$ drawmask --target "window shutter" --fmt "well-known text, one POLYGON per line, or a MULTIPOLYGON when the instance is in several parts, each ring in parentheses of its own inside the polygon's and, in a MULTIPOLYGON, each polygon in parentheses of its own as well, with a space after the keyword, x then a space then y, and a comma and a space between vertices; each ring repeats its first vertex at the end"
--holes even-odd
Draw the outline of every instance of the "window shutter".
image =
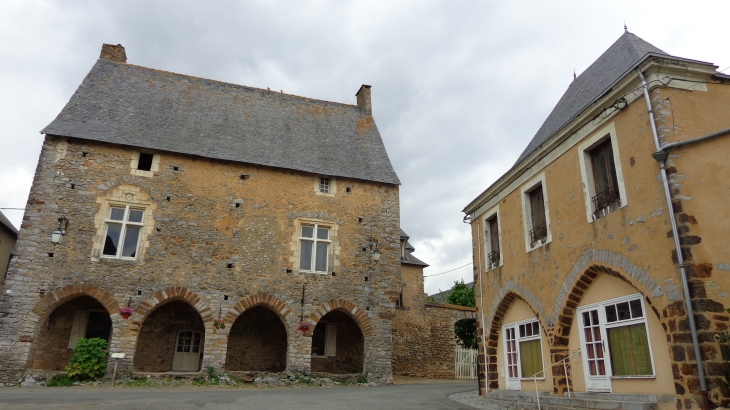
POLYGON ((85 335, 87 327, 89 315, 89 311, 76 311, 69 341, 68 346, 69 349, 74 349, 79 338, 83 338, 85 335))
POLYGON ((336 337, 337 329, 336 324, 330 324, 328 323, 326 328, 325 341, 325 356, 332 356, 332 357, 336 356, 336 337))

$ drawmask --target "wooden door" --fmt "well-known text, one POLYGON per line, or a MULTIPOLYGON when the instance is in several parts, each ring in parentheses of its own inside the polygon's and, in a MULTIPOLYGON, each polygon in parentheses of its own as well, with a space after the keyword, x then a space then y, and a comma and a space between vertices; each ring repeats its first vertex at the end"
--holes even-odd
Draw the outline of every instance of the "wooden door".
POLYGON ((172 371, 187 372, 194 372, 198 371, 201 347, 201 334, 193 331, 181 331, 178 335, 172 366, 172 371))

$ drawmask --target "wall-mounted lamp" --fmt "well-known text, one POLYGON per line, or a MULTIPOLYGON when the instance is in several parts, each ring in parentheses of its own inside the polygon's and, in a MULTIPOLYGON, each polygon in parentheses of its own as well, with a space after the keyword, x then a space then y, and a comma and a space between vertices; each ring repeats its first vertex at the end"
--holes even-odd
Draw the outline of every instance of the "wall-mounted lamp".
POLYGON ((372 254, 371 259, 377 263, 380 260, 381 254, 380 250, 376 247, 372 254))
POLYGON ((67 232, 68 224, 69 220, 64 216, 58 218, 58 226, 53 232, 51 238, 52 244, 56 245, 60 243, 61 239, 67 232))

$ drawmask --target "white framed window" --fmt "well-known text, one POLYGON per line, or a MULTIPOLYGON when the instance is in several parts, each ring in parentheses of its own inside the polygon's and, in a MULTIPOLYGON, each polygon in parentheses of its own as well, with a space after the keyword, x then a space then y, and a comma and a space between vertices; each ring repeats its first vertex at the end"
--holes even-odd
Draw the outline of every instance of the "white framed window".
POLYGON ((529 252, 552 241, 547 193, 545 179, 545 173, 541 174, 525 185, 521 189, 521 194, 523 202, 523 219, 526 247, 526 251, 529 252))
POLYGON ((134 175, 153 178, 155 172, 159 171, 160 155, 158 154, 153 154, 138 152, 133 152, 132 157, 130 162, 131 174, 134 175))
POLYGON ((299 270, 306 272, 328 273, 329 268, 329 263, 331 247, 331 226, 317 223, 312 224, 302 224, 300 227, 300 235, 299 270))
POLYGON ((594 391, 611 391, 610 379, 621 378, 652 378, 656 376, 644 301, 641 294, 635 294, 580 307, 577 311, 580 325, 580 336, 583 353, 582 358, 586 370, 585 375, 588 389, 594 391))
POLYGON ((507 384, 507 389, 514 390, 519 390, 521 385, 520 380, 532 380, 536 379, 541 380, 545 378, 542 348, 542 339, 540 325, 538 320, 534 318, 508 324, 503 326, 504 347, 507 384))
POLYGON ((615 126, 611 123, 588 139, 579 146, 579 158, 586 210, 587 219, 590 223, 618 209, 628 205, 627 196, 623 177, 615 126))
POLYGON ((101 256, 105 258, 130 259, 136 259, 139 250, 140 234, 144 226, 144 209, 135 208, 128 205, 111 205, 108 216, 105 221, 106 226, 101 256))
POLYGON ((484 235, 485 257, 485 265, 489 271, 490 270, 503 265, 501 233, 501 219, 499 216, 499 207, 497 206, 486 213, 484 220, 484 235))
POLYGON ((336 178, 329 176, 320 176, 315 179, 314 190, 317 195, 330 196, 335 196, 337 189, 336 178))

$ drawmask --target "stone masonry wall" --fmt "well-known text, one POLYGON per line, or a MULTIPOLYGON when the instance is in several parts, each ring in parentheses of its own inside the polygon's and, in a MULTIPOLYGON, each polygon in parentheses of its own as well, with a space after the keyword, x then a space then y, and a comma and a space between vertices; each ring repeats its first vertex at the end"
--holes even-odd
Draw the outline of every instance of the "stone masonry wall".
POLYGON ((287 332, 280 318, 272 311, 262 306, 258 306, 244 312, 233 324, 230 330, 226 358, 225 369, 232 371, 252 371, 281 372, 286 370, 287 332))
POLYGON ((129 372, 138 350, 137 341, 146 319, 160 305, 177 299, 190 305, 201 317, 205 330, 202 366, 225 367, 229 328, 215 331, 212 322, 220 313, 230 325, 245 310, 261 304, 278 314, 288 331, 287 372, 311 372, 311 334, 296 331, 302 316, 313 323, 333 309, 345 311, 354 319, 364 335, 364 371, 374 381, 387 381, 391 376, 391 321, 395 307, 393 297, 401 288, 399 233, 399 201, 398 186, 334 177, 338 189, 335 195, 318 195, 314 190, 317 175, 159 152, 158 170, 150 177, 132 175, 130 165, 135 149, 50 136, 44 141, 16 248, 18 256, 11 265, 0 302, 0 383, 19 383, 30 366, 29 355, 44 319, 61 303, 82 295, 94 297, 109 311, 113 325, 110 350, 127 354, 119 363, 121 373, 129 372), (145 235, 136 261, 99 258, 100 243, 109 206, 120 203, 146 208, 145 235), (299 225, 304 222, 328 224, 333 238, 329 274, 300 273, 297 265, 299 225), (68 232, 57 247, 52 245, 49 238, 60 216, 69 218, 68 232), (375 264, 364 248, 375 239, 383 257, 375 264), (125 321, 117 312, 130 299, 134 314, 125 321))

